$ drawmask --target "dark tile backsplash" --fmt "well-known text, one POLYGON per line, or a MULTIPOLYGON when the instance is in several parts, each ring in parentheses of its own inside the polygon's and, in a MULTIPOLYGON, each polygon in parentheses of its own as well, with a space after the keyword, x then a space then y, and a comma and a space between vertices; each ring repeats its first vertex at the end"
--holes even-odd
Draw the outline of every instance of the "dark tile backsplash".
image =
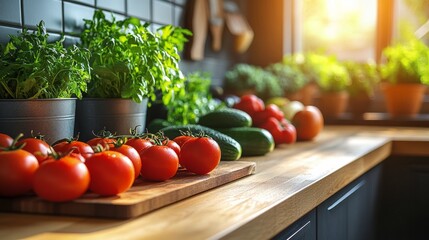
POLYGON ((21 24, 21 1, 0 0, 0 21, 5 22, 12 24, 22 25, 21 24))
MULTIPOLYGON (((152 31, 166 24, 172 24, 182 26, 185 10, 187 7, 187 0, 0 0, 0 44, 6 44, 9 39, 9 35, 14 35, 21 31, 24 27, 34 29, 42 19, 45 23, 51 40, 55 40, 60 38, 61 34, 65 34, 65 42, 67 45, 79 43, 79 35, 83 27, 83 19, 91 19, 93 12, 96 8, 104 10, 107 16, 113 15, 116 19, 121 20, 128 16, 133 16, 137 17, 144 22, 152 22, 152 31)), ((236 62, 239 61, 239 57, 230 52, 231 40, 226 30, 224 36, 224 46, 222 51, 218 53, 210 51, 210 34, 208 34, 206 48, 205 59, 201 61, 188 61, 183 59, 181 63, 181 69, 186 74, 196 71, 210 72, 213 79, 213 85, 221 85, 224 73, 236 62)))

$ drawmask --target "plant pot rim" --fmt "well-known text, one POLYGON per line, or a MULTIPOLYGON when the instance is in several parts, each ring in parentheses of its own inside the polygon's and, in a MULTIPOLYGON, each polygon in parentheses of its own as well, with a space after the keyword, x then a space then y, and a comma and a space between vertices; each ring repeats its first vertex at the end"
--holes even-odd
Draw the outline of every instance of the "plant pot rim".
POLYGON ((40 99, 0 99, 0 102, 26 102, 37 101, 39 102, 44 101, 48 102, 49 101, 62 101, 75 100, 78 98, 44 98, 40 99))

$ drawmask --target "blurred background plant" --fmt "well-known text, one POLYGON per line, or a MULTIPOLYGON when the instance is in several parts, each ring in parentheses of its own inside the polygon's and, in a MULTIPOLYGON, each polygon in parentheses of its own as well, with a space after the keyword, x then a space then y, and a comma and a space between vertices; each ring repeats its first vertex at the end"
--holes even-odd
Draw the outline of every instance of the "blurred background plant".
POLYGON ((177 92, 173 101, 166 105, 167 111, 167 121, 176 124, 193 124, 197 122, 199 117, 222 106, 220 102, 212 98, 210 91, 211 77, 209 73, 203 72, 193 72, 186 76, 184 88, 177 92))

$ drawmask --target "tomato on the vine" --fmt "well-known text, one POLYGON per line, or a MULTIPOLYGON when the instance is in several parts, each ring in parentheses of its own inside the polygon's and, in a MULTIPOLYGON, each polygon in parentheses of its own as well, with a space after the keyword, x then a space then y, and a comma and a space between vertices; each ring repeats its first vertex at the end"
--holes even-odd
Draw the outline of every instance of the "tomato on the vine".
POLYGON ((104 148, 102 149, 108 149, 114 145, 116 141, 114 138, 96 137, 95 137, 85 142, 88 144, 92 147, 94 147, 98 145, 100 145, 104 148))
POLYGON ((154 145, 152 141, 149 139, 144 138, 140 138, 136 137, 138 138, 131 138, 127 140, 125 144, 130 146, 136 149, 139 154, 144 150, 149 147, 153 146, 154 145))
POLYGON ((140 157, 141 155, 142 165, 141 174, 144 179, 154 181, 164 181, 173 177, 177 173, 179 162, 178 156, 175 151, 171 148, 167 146, 163 145, 154 145, 141 152, 140 157))
POLYGON ((175 151, 178 156, 180 155, 181 148, 178 143, 177 143, 173 140, 171 140, 167 139, 164 144, 165 145, 169 147, 175 151))
POLYGON ((196 137, 189 140, 182 146, 180 156, 180 161, 181 165, 191 172, 198 174, 206 174, 212 171, 219 164, 221 157, 221 151, 218 143, 214 140, 208 137, 196 137))
POLYGON ((123 154, 128 157, 131 161, 134 167, 135 178, 137 178, 140 174, 142 164, 141 162, 141 158, 139 154, 136 149, 128 145, 124 144, 120 145, 113 145, 115 146, 111 147, 110 148, 111 151, 115 151, 123 154))
POLYGON ((34 176, 33 185, 33 189, 37 195, 41 198, 49 201, 58 202, 70 201, 78 198, 86 192, 89 186, 90 180, 90 174, 85 164, 77 158, 70 155, 67 155, 57 159, 50 157, 40 165, 34 176))
POLYGON ((13 139, 13 138, 6 134, 0 133, 0 147, 5 147, 3 148, 10 147, 12 145, 13 139))
POLYGON ((127 191, 132 185, 135 179, 134 166, 130 159, 121 153, 108 150, 105 151, 94 153, 93 156, 87 159, 85 163, 90 173, 91 179, 89 189, 95 193, 104 196, 112 196, 127 191))
POLYGON ((0 196, 17 196, 22 195, 32 190, 32 183, 34 175, 39 166, 38 160, 35 156, 28 152, 24 150, 20 149, 7 149, 0 152, 0 196))
POLYGON ((60 142, 53 145, 53 149, 57 152, 59 153, 66 154, 70 152, 77 153, 81 154, 85 159, 87 159, 91 157, 94 153, 94 151, 90 145, 84 142, 76 140, 72 140, 70 141, 67 140, 60 142))
POLYGON ((172 140, 175 142, 181 147, 182 147, 185 142, 195 137, 187 135, 181 135, 176 137, 172 140))
POLYGON ((25 145, 21 148, 33 154, 37 159, 39 163, 42 163, 48 156, 51 152, 50 147, 50 145, 43 140, 36 138, 24 138, 26 139, 19 140, 16 146, 20 146, 25 145))

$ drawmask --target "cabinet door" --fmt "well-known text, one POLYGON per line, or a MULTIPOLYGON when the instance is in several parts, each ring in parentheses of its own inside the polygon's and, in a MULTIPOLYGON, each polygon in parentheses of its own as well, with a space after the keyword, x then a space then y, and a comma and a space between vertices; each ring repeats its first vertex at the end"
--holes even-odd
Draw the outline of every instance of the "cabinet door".
POLYGON ((379 170, 379 166, 353 182, 344 188, 317 207, 317 238, 320 240, 355 240, 364 239, 366 240, 375 238, 375 231, 376 207, 379 170))
POLYGON ((300 219, 284 230, 277 235, 272 239, 276 240, 315 240, 316 238, 316 210, 312 210, 312 211, 300 219))

